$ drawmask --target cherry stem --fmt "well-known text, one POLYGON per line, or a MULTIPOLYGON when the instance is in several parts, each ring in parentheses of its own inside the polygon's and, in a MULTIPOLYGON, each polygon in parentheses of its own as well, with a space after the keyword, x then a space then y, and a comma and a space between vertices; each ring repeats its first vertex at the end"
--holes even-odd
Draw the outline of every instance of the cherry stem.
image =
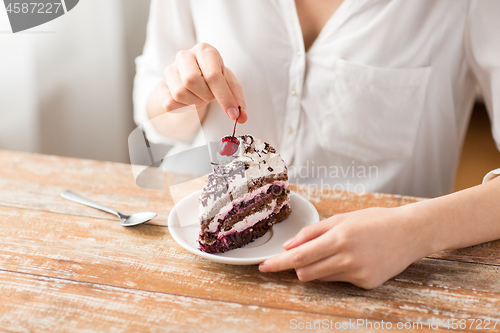
POLYGON ((234 125, 232 137, 236 136, 235 135, 235 131, 236 127, 239 117, 241 114, 241 106, 238 106, 239 114, 236 120, 235 119, 235 123, 234 125))

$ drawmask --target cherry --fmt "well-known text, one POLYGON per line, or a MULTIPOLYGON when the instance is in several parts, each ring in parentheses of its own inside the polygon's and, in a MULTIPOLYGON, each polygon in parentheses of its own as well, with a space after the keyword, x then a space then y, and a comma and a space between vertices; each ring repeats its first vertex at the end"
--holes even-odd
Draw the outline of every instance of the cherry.
MULTIPOLYGON (((218 151, 220 155, 227 156, 231 156, 237 151, 239 144, 239 142, 234 135, 235 135, 235 131, 237 123, 239 116, 238 117, 235 121, 233 132, 232 136, 227 136, 221 139, 221 141, 219 144, 218 151)), ((241 114, 241 107, 239 106, 238 108, 241 114)))
POLYGON ((238 150, 239 142, 234 136, 228 136, 223 138, 219 144, 218 151, 220 155, 227 156, 231 156, 238 150))
POLYGON ((282 192, 284 189, 280 186, 276 185, 272 185, 270 188, 272 193, 274 196, 278 196, 282 194, 282 192))

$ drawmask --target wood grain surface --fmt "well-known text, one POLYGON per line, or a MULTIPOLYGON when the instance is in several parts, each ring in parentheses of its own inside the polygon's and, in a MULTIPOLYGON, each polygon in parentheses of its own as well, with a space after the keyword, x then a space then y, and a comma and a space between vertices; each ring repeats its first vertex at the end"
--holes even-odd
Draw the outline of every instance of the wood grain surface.
MULTIPOLYGON (((421 322, 424 330, 432 320, 439 323, 441 329, 449 318, 493 320, 499 319, 500 299, 500 242, 487 243, 465 249, 438 253, 415 263, 402 273, 378 288, 367 291, 346 283, 300 282, 292 271, 269 274, 261 274, 255 266, 234 266, 215 263, 186 252, 171 237, 166 226, 174 202, 168 190, 148 190, 139 188, 135 183, 130 165, 4 151, 0 151, 0 306, 0 329, 11 332, 40 331, 48 332, 203 331, 233 332, 262 331, 270 332, 291 331, 290 320, 295 319, 302 322, 329 320, 333 322, 367 319, 377 322, 421 322), (158 211, 158 217, 147 224, 131 228, 122 228, 114 216, 67 201, 58 195, 66 188, 127 213, 145 210, 158 211)), ((379 194, 336 193, 310 187, 292 188, 309 198, 323 218, 340 213, 373 206, 392 207, 423 199, 379 194)), ((185 184, 176 196, 185 196, 201 188, 204 180, 200 178, 185 184)), ((470 331, 483 331, 472 327, 470 331)))
MULTIPOLYGON (((289 329, 291 320, 296 318, 305 323, 319 322, 326 327, 336 327, 331 322, 348 327, 349 318, 306 312, 292 311, 269 307, 256 306, 237 303, 219 302, 196 297, 188 297, 172 294, 145 291, 137 289, 122 288, 92 283, 84 283, 63 279, 57 279, 0 271, 0 321, 3 331, 21 331, 42 332, 167 332, 198 332, 202 330, 206 332, 255 332, 257 327, 259 332, 281 332, 289 329)), ((374 321, 372 325, 379 325, 382 323, 374 321)))

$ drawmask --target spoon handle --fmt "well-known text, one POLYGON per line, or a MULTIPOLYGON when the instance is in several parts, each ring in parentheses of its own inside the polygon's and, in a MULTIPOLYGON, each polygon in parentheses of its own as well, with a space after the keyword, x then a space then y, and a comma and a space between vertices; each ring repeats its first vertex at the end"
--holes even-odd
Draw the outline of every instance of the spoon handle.
POLYGON ((66 191, 61 192, 61 196, 66 199, 85 205, 104 211, 118 216, 119 218, 121 214, 117 211, 111 208, 93 201, 80 196, 68 190, 64 190, 66 191))

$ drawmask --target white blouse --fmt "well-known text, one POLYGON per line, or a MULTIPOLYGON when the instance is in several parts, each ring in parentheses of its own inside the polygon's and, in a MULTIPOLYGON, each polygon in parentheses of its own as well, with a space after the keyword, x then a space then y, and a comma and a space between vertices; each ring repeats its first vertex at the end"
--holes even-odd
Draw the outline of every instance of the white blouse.
POLYGON ((483 182, 484 183, 493 179, 499 176, 500 176, 500 168, 491 171, 484 177, 483 182))
MULTIPOLYGON (((209 43, 219 50, 227 67, 232 70, 243 87, 249 118, 248 122, 237 127, 237 134, 251 134, 268 142, 278 150, 288 165, 292 181, 329 187, 333 190, 372 191, 431 197, 449 193, 452 189, 456 167, 475 95, 476 80, 480 87, 491 117, 493 136, 500 148, 500 11, 500 1, 480 0, 345 0, 328 21, 310 49, 306 53, 294 0, 152 0, 145 53, 137 59, 137 72, 134 95, 136 123, 147 123, 146 105, 148 97, 168 64, 172 63, 178 50, 189 49, 199 42, 209 43)), ((202 129, 207 142, 216 142, 223 136, 231 134, 233 122, 228 118, 217 103, 211 103, 202 129)), ((146 125, 147 136, 153 142, 171 142, 146 125)), ((199 135, 194 141, 203 140, 199 135)))

